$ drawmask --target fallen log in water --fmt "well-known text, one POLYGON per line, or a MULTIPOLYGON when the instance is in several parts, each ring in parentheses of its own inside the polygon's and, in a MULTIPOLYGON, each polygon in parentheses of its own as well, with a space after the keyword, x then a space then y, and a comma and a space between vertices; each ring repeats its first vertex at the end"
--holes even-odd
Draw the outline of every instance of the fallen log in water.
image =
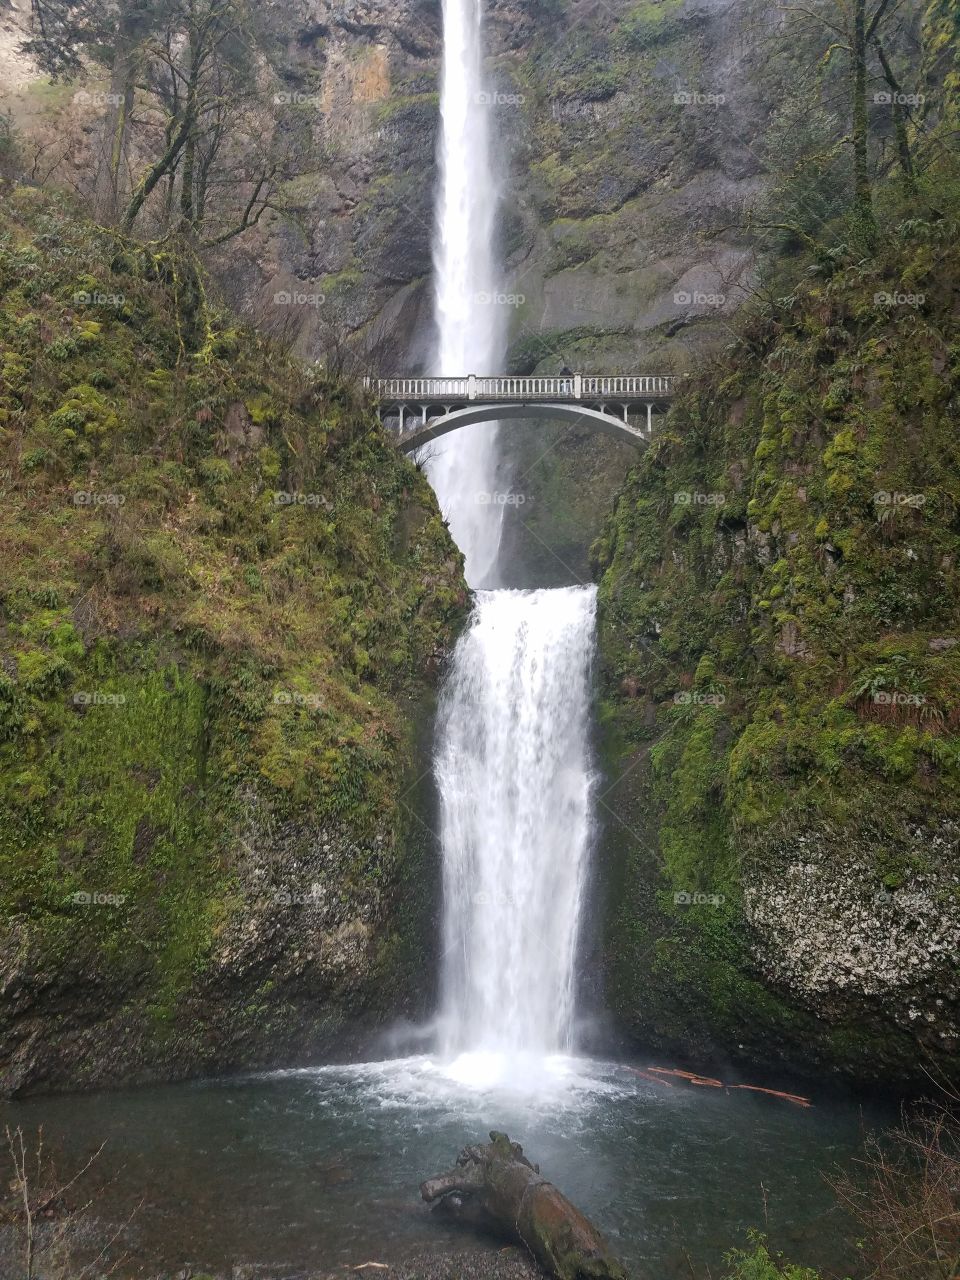
POLYGON ((502 1133, 491 1131, 489 1144, 464 1147, 453 1170, 422 1182, 421 1195, 426 1202, 439 1206, 456 1218, 485 1226, 524 1244, 538 1263, 559 1280, 628 1280, 623 1266, 614 1258, 600 1234, 578 1209, 523 1156, 522 1148, 502 1133))

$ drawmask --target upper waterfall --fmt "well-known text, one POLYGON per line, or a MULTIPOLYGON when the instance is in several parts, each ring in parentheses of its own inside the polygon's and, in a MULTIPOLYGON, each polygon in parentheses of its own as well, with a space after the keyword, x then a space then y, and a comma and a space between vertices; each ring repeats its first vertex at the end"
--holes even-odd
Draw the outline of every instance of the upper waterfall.
MULTIPOLYGON (((441 131, 438 151, 439 181, 434 242, 434 294, 437 334, 433 372, 439 375, 488 374, 502 369, 506 346, 505 326, 496 299, 499 282, 494 244, 499 188, 491 138, 491 95, 484 87, 481 0, 443 0, 444 50, 441 86, 441 131)), ((503 507, 493 500, 496 489, 496 424, 483 424, 464 430, 456 440, 432 444, 428 472, 454 537, 466 557, 466 579, 474 586, 495 586, 503 507)))

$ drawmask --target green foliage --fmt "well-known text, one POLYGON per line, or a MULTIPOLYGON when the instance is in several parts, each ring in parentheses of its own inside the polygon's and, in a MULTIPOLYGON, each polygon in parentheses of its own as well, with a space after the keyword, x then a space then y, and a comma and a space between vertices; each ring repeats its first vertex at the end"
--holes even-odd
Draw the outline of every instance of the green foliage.
POLYGON ((20 921, 55 970, 65 955, 85 956, 121 992, 142 989, 159 1036, 176 1023, 180 997, 190 989, 235 898, 235 864, 253 800, 269 825, 334 823, 360 847, 387 832, 391 858, 355 866, 340 887, 345 902, 363 900, 370 876, 396 876, 408 820, 399 798, 412 753, 410 708, 425 696, 430 674, 461 618, 465 600, 461 564, 426 482, 393 447, 350 387, 304 368, 250 333, 229 327, 211 311, 207 348, 191 356, 179 331, 179 267, 91 227, 55 199, 21 192, 0 222, 0 343, 9 376, 0 389, 6 432, 0 443, 5 502, 0 507, 3 673, 0 679, 0 895, 5 914, 20 921), (123 295, 124 306, 77 305, 78 293, 123 295), (111 899, 95 909, 73 898, 88 892, 111 899), (40 240, 63 251, 37 253, 40 240))
POLYGON ((643 0, 630 8, 618 26, 616 40, 619 47, 628 50, 636 49, 645 50, 668 42, 677 35, 680 14, 683 8, 682 0, 643 0))
MULTIPOLYGON (((877 885, 908 876, 912 831, 938 829, 960 818, 960 436, 956 390, 960 335, 947 281, 960 276, 960 199, 952 165, 946 161, 928 195, 940 218, 881 200, 876 257, 856 258, 839 246, 826 276, 821 253, 788 299, 760 300, 741 314, 737 339, 709 370, 689 382, 654 443, 631 474, 592 554, 598 572, 605 697, 621 736, 614 776, 647 752, 648 822, 656 832, 656 858, 642 856, 631 873, 648 881, 657 870, 661 900, 655 911, 629 875, 616 909, 617 1000, 628 1018, 649 1015, 651 992, 644 978, 652 937, 671 986, 696 983, 705 997, 701 1008, 656 1007, 654 1026, 682 1040, 681 1027, 743 1035, 744 1026, 765 1024, 770 1035, 789 1036, 793 1014, 748 985, 749 961, 734 943, 745 927, 738 904, 745 866, 776 872, 785 851, 812 834, 840 859, 854 845, 876 860, 877 885), (723 894, 723 911, 670 910, 675 891, 723 894), (677 493, 721 496, 723 501, 675 503, 677 493), (730 994, 743 982, 743 1005, 731 1020, 730 994)), ((888 1028, 883 1050, 889 1062, 911 1049, 888 1028)))
POLYGON ((786 1262, 781 1254, 770 1254, 763 1236, 751 1232, 751 1247, 747 1249, 734 1249, 724 1256, 729 1269, 725 1273, 723 1280, 820 1280, 819 1274, 815 1270, 786 1262))

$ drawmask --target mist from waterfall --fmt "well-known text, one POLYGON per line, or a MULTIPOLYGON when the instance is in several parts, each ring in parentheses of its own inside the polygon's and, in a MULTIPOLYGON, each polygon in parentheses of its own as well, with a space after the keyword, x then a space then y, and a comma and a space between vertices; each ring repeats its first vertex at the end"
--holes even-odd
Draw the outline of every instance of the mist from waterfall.
MULTIPOLYGON (((506 342, 503 307, 497 305, 498 276, 494 247, 499 184, 491 147, 492 94, 484 88, 481 0, 443 0, 444 48, 441 82, 441 133, 438 151, 439 181, 434 246, 434 296, 437 338, 433 372, 441 376, 484 375, 500 371, 505 357, 506 342)), ((480 423, 432 444, 428 473, 454 537, 465 555, 467 580, 474 587, 497 586, 496 564, 500 543, 503 507, 496 502, 497 425, 480 423)))

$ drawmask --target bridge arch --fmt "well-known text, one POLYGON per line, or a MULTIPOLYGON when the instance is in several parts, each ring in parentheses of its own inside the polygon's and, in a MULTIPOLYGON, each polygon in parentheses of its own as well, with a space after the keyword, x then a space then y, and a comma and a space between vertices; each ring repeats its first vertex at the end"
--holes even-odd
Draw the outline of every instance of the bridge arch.
POLYGON ((463 427, 480 423, 533 418, 546 418, 566 420, 588 426, 600 433, 627 440, 638 447, 646 446, 650 440, 650 433, 602 410, 577 404, 535 402, 531 403, 484 403, 453 409, 399 434, 397 438, 399 447, 403 453, 410 453, 430 442, 463 427))

